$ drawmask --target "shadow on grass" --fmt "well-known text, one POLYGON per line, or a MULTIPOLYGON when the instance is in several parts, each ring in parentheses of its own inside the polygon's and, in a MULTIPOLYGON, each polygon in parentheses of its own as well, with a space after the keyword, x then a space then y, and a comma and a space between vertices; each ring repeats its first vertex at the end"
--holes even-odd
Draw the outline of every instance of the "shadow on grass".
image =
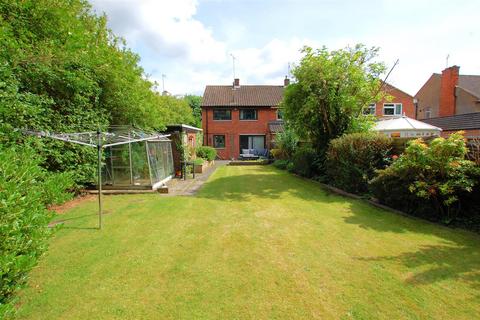
POLYGON ((335 202, 345 202, 349 199, 344 199, 335 195, 331 195, 314 182, 280 171, 271 167, 261 166, 257 167, 249 167, 249 172, 253 171, 258 173, 251 173, 221 177, 206 182, 196 195, 196 197, 223 201, 242 202, 248 201, 252 197, 268 200, 272 200, 279 199, 287 194, 308 201, 335 202))
POLYGON ((246 174, 232 175, 218 178, 208 181, 196 196, 202 198, 240 202, 248 201, 252 197, 261 198, 266 201, 278 199, 286 195, 292 196, 307 201, 348 204, 351 215, 342 218, 346 224, 357 225, 362 228, 379 232, 425 234, 429 236, 433 235, 444 240, 445 245, 423 245, 416 251, 390 256, 370 258, 358 258, 362 260, 385 261, 396 261, 412 269, 420 267, 426 269, 409 277, 405 282, 415 285, 429 284, 447 279, 460 279, 476 289, 480 289, 480 239, 478 235, 460 230, 454 230, 416 218, 403 216, 377 208, 363 201, 340 196, 324 189, 313 181, 309 181, 270 167, 261 167, 253 169, 249 169, 246 174))
MULTIPOLYGON (((463 242, 456 245, 422 245, 418 251, 405 253, 398 255, 387 256, 371 258, 358 258, 359 260, 368 261, 390 261, 399 262, 408 268, 423 268, 428 267, 428 269, 410 275, 404 282, 413 285, 426 285, 450 279, 463 281, 473 288, 479 290, 480 288, 480 249, 478 243, 473 243, 463 242)), ((476 296, 480 296, 479 291, 476 296)))
POLYGON ((62 229, 86 230, 99 230, 98 226, 94 227, 82 226, 78 226, 78 223, 87 223, 87 220, 90 225, 90 217, 98 217, 98 213, 94 213, 92 214, 88 214, 61 219, 56 220, 56 219, 50 222, 49 226, 53 227, 58 226, 62 229))

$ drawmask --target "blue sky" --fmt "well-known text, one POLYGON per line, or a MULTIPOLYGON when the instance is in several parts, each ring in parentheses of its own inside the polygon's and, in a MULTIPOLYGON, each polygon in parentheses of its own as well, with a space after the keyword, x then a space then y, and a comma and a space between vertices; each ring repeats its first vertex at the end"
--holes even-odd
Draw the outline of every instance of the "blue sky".
POLYGON ((241 84, 281 84, 286 73, 288 64, 295 64, 301 56, 299 50, 305 45, 316 47, 327 46, 330 50, 360 43, 381 48, 379 59, 391 67, 397 58, 401 61, 389 77, 390 83, 413 95, 433 72, 439 72, 446 67, 446 56, 450 56, 448 65, 459 65, 461 74, 480 74, 480 28, 478 23, 479 1, 468 1, 376 0, 370 1, 294 0, 178 0, 174 1, 158 0, 91 0, 96 12, 105 12, 109 19, 109 26, 116 34, 126 38, 129 47, 140 55, 141 63, 149 77, 161 84, 162 74, 166 74, 165 89, 175 94, 202 94, 206 84, 229 84, 233 81, 231 53, 236 57, 236 74, 241 80, 241 84))

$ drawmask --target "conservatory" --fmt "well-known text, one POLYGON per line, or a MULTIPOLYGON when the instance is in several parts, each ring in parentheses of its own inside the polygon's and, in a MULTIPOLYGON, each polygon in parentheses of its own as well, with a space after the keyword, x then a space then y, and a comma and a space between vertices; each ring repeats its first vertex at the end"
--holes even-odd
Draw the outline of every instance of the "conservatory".
POLYGON ((441 134, 442 129, 420 121, 406 117, 405 115, 401 117, 383 120, 378 121, 373 129, 374 130, 393 138, 414 138, 438 136, 441 134))

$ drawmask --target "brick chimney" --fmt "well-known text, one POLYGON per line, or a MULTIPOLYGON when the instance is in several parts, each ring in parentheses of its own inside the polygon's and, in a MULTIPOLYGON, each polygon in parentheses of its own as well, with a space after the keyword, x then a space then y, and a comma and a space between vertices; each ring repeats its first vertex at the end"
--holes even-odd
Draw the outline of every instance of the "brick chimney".
POLYGON ((459 66, 452 66, 442 71, 441 80, 440 94, 439 109, 439 117, 455 115, 456 109, 456 96, 455 89, 458 84, 459 74, 459 66))
POLYGON ((290 79, 286 76, 284 80, 284 87, 287 87, 290 83, 290 79))
POLYGON ((239 88, 240 86, 240 80, 239 78, 235 78, 234 81, 233 85, 234 89, 239 88))

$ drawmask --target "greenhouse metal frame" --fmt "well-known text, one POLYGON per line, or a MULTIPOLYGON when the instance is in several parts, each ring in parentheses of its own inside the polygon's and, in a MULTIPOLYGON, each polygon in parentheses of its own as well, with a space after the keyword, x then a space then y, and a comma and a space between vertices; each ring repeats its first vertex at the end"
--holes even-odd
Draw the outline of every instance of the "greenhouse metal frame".
POLYGON ((171 145, 171 141, 167 135, 139 130, 126 126, 110 127, 110 132, 103 132, 99 129, 95 131, 71 133, 54 133, 43 131, 24 130, 25 134, 46 138, 97 148, 97 171, 98 179, 97 183, 98 193, 98 228, 102 229, 102 186, 106 182, 109 188, 120 188, 124 189, 149 187, 155 189, 172 177, 174 172, 171 145), (128 179, 123 178, 115 180, 115 174, 120 169, 127 173, 128 179), (107 153, 105 171, 102 174, 102 159, 104 149, 107 153), (115 166, 115 160, 122 165, 115 166))

